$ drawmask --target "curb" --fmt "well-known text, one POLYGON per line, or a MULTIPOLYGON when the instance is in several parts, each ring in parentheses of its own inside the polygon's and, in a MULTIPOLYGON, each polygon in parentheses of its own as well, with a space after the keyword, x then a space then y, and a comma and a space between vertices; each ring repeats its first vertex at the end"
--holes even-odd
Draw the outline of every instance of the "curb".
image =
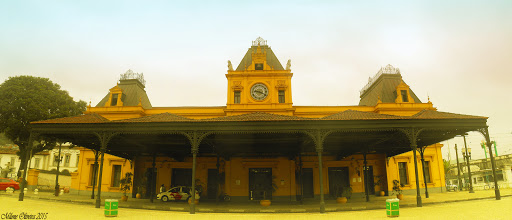
MULTIPOLYGON (((237 209, 235 208, 202 208, 198 207, 195 212, 206 213, 319 213, 321 208, 292 208, 288 209, 278 208, 274 209, 270 208, 237 209)), ((189 212, 189 209, 184 207, 174 207, 151 205, 143 204, 139 205, 127 204, 119 204, 119 208, 141 209, 150 210, 170 211, 181 212, 189 212)), ((370 204, 369 206, 345 207, 326 207, 326 212, 360 211, 385 209, 385 207, 374 204, 370 204)), ((89 205, 94 205, 96 201, 88 201, 68 199, 63 199, 30 195, 26 195, 24 199, 42 200, 89 205)), ((425 206, 446 203, 450 203, 470 201, 490 199, 495 199, 494 195, 489 197, 472 198, 430 202, 421 204, 425 206)), ((408 204, 401 204, 399 208, 413 208, 418 206, 410 203, 408 204)), ((14 197, 15 194, 0 194, 0 196, 10 197, 14 197)), ((511 197, 512 195, 501 195, 501 197, 511 197)))

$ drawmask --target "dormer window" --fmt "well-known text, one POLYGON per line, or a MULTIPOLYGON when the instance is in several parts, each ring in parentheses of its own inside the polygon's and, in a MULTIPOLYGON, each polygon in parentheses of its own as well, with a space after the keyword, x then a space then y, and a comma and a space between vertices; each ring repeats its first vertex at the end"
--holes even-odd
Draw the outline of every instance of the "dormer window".
POLYGON ((117 104, 118 98, 118 94, 112 94, 112 97, 110 106, 116 106, 117 104))
POLYGON ((256 63, 255 66, 255 70, 263 70, 263 63, 256 63))
POLYGON ((402 102, 409 102, 407 91, 408 90, 400 90, 402 98, 402 102))

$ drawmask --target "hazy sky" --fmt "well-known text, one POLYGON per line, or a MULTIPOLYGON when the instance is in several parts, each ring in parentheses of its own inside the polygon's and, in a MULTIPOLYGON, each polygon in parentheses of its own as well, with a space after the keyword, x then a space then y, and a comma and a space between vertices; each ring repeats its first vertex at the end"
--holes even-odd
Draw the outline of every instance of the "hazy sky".
MULTIPOLYGON (((27 75, 46 77, 59 84, 74 97, 96 105, 116 83, 120 74, 129 69, 145 73, 146 89, 153 106, 221 106, 226 104, 227 82, 225 77, 228 59, 236 68, 253 41, 259 36, 266 39, 284 66, 288 59, 292 59, 292 88, 294 105, 358 105, 359 91, 380 68, 390 64, 400 69, 404 80, 423 102, 427 102, 427 96, 440 111, 487 116, 491 137, 497 141, 499 154, 512 153, 512 87, 512 1, 329 1, 168 1, 3 1, 0 6, 0 83, 10 76, 27 75)), ((478 145, 484 137, 474 131, 468 138, 468 145, 473 148, 474 158, 484 158, 484 152, 478 145)), ((443 155, 447 158, 449 148, 453 149, 453 145, 463 146, 462 137, 444 143, 443 155)))

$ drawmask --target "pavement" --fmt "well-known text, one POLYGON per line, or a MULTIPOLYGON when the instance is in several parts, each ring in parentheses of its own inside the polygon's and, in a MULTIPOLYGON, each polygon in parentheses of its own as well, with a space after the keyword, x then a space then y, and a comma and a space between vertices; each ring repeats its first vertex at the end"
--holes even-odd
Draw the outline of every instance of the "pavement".
MULTIPOLYGON (((320 208, 319 201, 306 201, 301 204, 300 202, 272 202, 271 206, 267 207, 261 207, 257 201, 240 203, 230 202, 223 202, 215 203, 215 201, 201 200, 196 207, 196 213, 320 213, 320 208)), ((487 200, 496 198, 494 190, 484 190, 471 193, 466 191, 456 192, 430 193, 429 198, 422 194, 422 202, 423 206, 429 206, 439 204, 461 202, 477 200, 487 200)), ((380 210, 385 209, 385 203, 386 199, 395 198, 395 196, 371 196, 368 203, 364 197, 351 197, 346 204, 339 204, 334 200, 325 200, 325 206, 326 212, 358 211, 369 210, 380 210)), ((119 208, 154 210, 184 212, 189 212, 190 208, 189 203, 177 201, 163 202, 155 199, 153 203, 146 199, 129 198, 129 201, 119 201, 119 208)), ((74 204, 81 204, 93 207, 95 206, 96 199, 91 199, 91 194, 87 195, 65 194, 57 197, 52 194, 47 192, 41 192, 36 195, 32 192, 25 193, 25 200, 51 201, 74 204)), ((417 207, 416 195, 404 195, 404 199, 400 201, 400 208, 417 207)), ((500 189, 502 198, 512 197, 512 189, 500 189)), ((4 190, 0 194, 1 197, 14 197, 16 200, 19 196, 19 190, 12 194, 7 194, 4 190)), ((113 199, 110 197, 102 197, 101 205, 103 207, 105 199, 113 199)))

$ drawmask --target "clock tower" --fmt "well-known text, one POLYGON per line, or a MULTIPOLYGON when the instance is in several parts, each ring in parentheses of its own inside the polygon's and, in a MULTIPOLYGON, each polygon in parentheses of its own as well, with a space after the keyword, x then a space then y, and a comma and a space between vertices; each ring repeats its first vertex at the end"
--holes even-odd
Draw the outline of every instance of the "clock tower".
POLYGON ((286 115, 293 115, 294 109, 292 106, 291 83, 291 78, 293 74, 290 69, 290 59, 285 70, 270 47, 266 43, 266 41, 259 36, 252 44, 236 69, 234 70, 229 60, 228 63, 228 70, 226 76, 228 83, 227 106, 225 110, 226 115, 232 115, 245 114, 251 112, 263 112, 286 115))

